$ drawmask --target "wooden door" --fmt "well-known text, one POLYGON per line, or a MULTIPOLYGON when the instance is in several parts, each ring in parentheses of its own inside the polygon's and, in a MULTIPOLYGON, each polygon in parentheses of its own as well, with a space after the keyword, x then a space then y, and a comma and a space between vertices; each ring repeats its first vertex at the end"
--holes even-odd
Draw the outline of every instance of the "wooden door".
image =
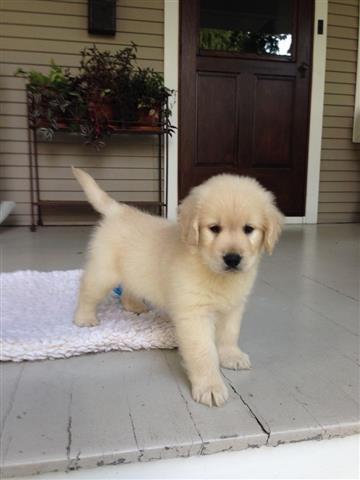
POLYGON ((180 103, 180 146, 179 185, 180 197, 186 196, 190 188, 217 173, 230 172, 255 177, 266 187, 275 193, 279 206, 286 215, 303 216, 305 208, 309 111, 314 0, 181 0, 180 103))

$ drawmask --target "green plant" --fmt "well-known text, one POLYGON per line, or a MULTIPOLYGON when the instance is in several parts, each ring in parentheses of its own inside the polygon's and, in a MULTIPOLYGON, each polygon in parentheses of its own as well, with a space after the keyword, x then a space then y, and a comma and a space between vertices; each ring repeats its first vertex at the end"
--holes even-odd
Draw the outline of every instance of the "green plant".
MULTIPOLYGON (((131 97, 133 100, 132 110, 136 116, 138 111, 144 115, 144 112, 148 112, 148 116, 154 118, 158 126, 164 126, 164 123, 171 112, 168 104, 169 98, 173 95, 173 91, 165 87, 163 77, 161 74, 150 68, 140 69, 142 68, 137 68, 133 74, 131 80, 131 97)), ((167 124, 167 128, 171 125, 167 124)))
POLYGON ((130 79, 135 67, 137 47, 133 44, 112 54, 109 50, 101 51, 95 46, 82 50, 79 72, 76 78, 76 90, 88 107, 87 112, 83 117, 80 127, 81 134, 85 137, 86 143, 94 144, 96 148, 101 148, 104 144, 104 138, 112 133, 114 129, 113 124, 120 122, 126 116, 128 103, 126 99, 130 94, 130 79))
POLYGON ((161 105, 160 106, 166 103, 167 99, 171 96, 172 92, 164 86, 163 76, 159 73, 149 68, 143 69, 139 68, 134 74, 132 78, 132 86, 137 102, 137 108, 145 107, 150 108, 161 105))
POLYGON ((14 74, 27 79, 27 98, 29 106, 30 123, 32 127, 38 128, 47 139, 52 140, 56 132, 67 117, 69 117, 69 109, 72 100, 71 95, 73 88, 73 78, 69 71, 61 69, 52 59, 49 74, 47 75, 34 70, 26 71, 20 68, 14 74))
POLYGON ((157 126, 166 126, 170 132, 174 131, 168 120, 169 111, 168 100, 174 92, 165 87, 162 75, 149 68, 139 68, 136 62, 137 47, 135 44, 113 53, 107 50, 101 51, 95 46, 82 50, 78 74, 71 74, 69 70, 61 68, 52 61, 48 75, 34 70, 26 71, 19 68, 15 74, 26 79, 30 119, 30 124, 33 128, 40 129, 47 139, 52 139, 56 131, 65 127, 73 132, 79 132, 84 138, 86 143, 92 144, 98 149, 104 146, 106 138, 116 131, 118 127, 123 128, 132 123, 138 123, 145 111, 156 112, 157 126))
POLYGON ((56 65, 52 59, 49 74, 47 75, 44 74, 35 70, 25 71, 21 68, 18 68, 15 73, 15 76, 19 76, 25 78, 28 82, 29 88, 34 89, 47 87, 66 88, 68 85, 70 76, 68 72, 63 70, 60 66, 56 65))

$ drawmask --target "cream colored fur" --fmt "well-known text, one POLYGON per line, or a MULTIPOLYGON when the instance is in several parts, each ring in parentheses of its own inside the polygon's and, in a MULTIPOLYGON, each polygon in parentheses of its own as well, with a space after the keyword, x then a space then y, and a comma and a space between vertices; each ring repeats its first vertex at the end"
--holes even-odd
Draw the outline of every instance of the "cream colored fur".
POLYGON ((193 399, 207 405, 222 405, 228 397, 228 392, 221 375, 219 366, 234 369, 250 369, 250 359, 238 346, 241 322, 246 301, 254 283, 259 262, 263 249, 271 253, 280 234, 283 217, 274 204, 274 197, 253 179, 224 174, 213 177, 193 190, 180 206, 178 224, 142 212, 137 209, 118 203, 101 190, 92 178, 82 170, 73 168, 74 174, 84 190, 90 203, 104 216, 91 239, 87 264, 82 278, 77 309, 74 321, 78 326, 92 326, 97 324, 96 306, 111 289, 120 283, 124 289, 122 300, 124 308, 139 313, 146 309, 143 299, 167 312, 175 326, 180 352, 191 383, 193 399), (241 261, 237 267, 230 270, 224 259, 225 254, 241 255, 241 261), (250 234, 244 231, 245 224, 255 229, 250 234), (210 228, 216 225, 221 228, 221 232, 213 232, 210 228))

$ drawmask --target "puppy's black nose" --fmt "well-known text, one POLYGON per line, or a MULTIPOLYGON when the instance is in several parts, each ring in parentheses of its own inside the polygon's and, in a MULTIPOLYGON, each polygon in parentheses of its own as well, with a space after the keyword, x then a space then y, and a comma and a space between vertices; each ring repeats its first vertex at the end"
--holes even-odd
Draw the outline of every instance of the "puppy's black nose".
POLYGON ((229 253, 225 255, 224 255, 223 259, 225 264, 230 268, 235 269, 239 264, 241 260, 241 256, 235 253, 229 253))

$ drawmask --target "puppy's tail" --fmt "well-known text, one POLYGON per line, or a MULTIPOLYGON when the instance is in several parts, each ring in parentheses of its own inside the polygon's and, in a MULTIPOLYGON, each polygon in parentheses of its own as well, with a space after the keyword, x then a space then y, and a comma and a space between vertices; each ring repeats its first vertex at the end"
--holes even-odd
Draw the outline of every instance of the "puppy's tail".
POLYGON ((78 168, 72 167, 72 171, 75 177, 78 181, 85 193, 88 200, 95 209, 101 214, 106 216, 118 212, 121 208, 120 204, 113 199, 106 193, 102 190, 91 176, 83 170, 78 168))

